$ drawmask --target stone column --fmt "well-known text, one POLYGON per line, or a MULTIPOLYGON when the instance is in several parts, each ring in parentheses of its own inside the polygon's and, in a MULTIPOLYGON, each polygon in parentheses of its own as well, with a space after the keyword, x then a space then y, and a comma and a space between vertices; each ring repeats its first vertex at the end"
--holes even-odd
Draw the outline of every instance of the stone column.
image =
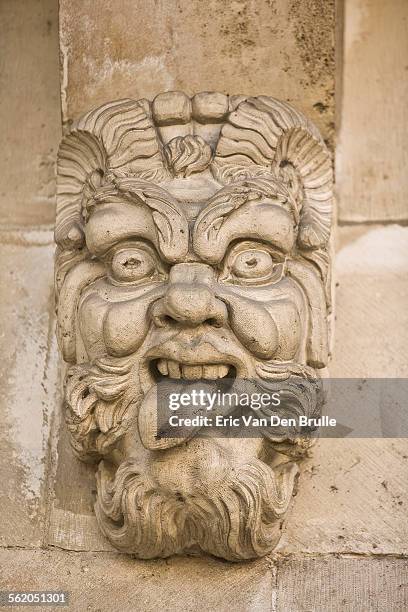
POLYGON ((129 97, 136 99, 143 97, 152 98, 160 91, 179 90, 191 95, 199 91, 220 91, 227 94, 271 95, 288 102, 303 112, 317 125, 324 137, 332 141, 334 130, 334 0, 210 0, 205 2, 184 0, 60 0, 61 91, 64 122, 68 122, 90 109, 111 99, 129 97))
POLYGON ((337 99, 341 119, 338 154, 338 186, 341 197, 339 204, 339 220, 350 223, 408 221, 408 209, 406 198, 408 187, 408 107, 406 103, 408 96, 408 3, 404 0, 387 1, 383 0, 348 0, 345 4, 343 83, 343 95, 337 99))

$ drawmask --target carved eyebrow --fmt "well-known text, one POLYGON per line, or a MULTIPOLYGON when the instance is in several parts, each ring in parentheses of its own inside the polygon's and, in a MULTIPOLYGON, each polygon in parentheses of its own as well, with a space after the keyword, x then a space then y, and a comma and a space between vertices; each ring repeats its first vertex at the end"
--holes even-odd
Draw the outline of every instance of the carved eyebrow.
POLYGON ((136 235, 129 238, 120 239, 113 244, 108 250, 103 253, 102 257, 108 259, 116 252, 122 249, 130 248, 134 247, 139 248, 143 248, 150 251, 159 256, 160 254, 157 249, 152 240, 136 235))
POLYGON ((114 245, 121 241, 138 237, 149 240, 157 247, 158 243, 157 235, 151 216, 146 208, 139 204, 131 204, 124 202, 107 202, 101 204, 95 208, 86 225, 86 238, 88 249, 95 255, 102 255, 114 245))
POLYGON ((116 180, 110 189, 96 194, 96 202, 86 228, 86 236, 88 248, 97 255, 118 241, 137 236, 150 240, 168 261, 181 261, 188 249, 188 222, 181 206, 167 191, 145 180, 130 178, 116 180))
POLYGON ((158 185, 142 179, 133 177, 127 177, 125 178, 117 178, 113 181, 119 193, 119 194, 132 197, 130 198, 138 197, 149 206, 149 200, 155 200, 162 203, 163 209, 169 213, 171 211, 181 217, 185 217, 184 212, 182 207, 172 194, 162 187, 158 185))
POLYGON ((250 239, 268 243, 285 253, 289 252, 293 247, 295 239, 294 217, 280 203, 269 203, 258 201, 248 201, 236 208, 227 202, 208 208, 204 209, 197 219, 193 232, 193 241, 194 251, 205 260, 212 263, 220 263, 230 243, 238 239, 250 239))
POLYGON ((175 216, 181 219, 185 218, 185 214, 183 208, 177 200, 165 189, 160 186, 139 178, 128 177, 124 178, 116 178, 109 184, 95 190, 93 196, 88 205, 88 208, 104 203, 121 203, 125 201, 131 204, 139 202, 156 211, 160 214, 171 216, 175 216))

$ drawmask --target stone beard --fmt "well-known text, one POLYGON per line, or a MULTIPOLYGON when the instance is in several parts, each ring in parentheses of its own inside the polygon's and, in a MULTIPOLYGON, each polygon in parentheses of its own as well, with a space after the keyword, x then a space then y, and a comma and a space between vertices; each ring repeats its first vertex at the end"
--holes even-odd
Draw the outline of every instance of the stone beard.
POLYGON ((319 372, 327 367, 330 302, 330 268, 329 245, 332 211, 332 170, 330 156, 316 128, 303 115, 284 102, 264 96, 250 98, 203 92, 191 98, 178 91, 159 94, 153 101, 129 99, 111 102, 83 116, 64 138, 59 150, 56 237, 56 276, 59 347, 69 365, 65 387, 66 419, 73 449, 81 460, 99 462, 95 511, 102 531, 116 548, 142 558, 165 557, 174 554, 205 552, 234 561, 264 556, 276 546, 283 517, 292 497, 298 469, 295 461, 307 453, 312 441, 299 435, 265 435, 251 439, 205 437, 165 438, 157 437, 156 386, 162 378, 215 381, 226 378, 257 381, 264 390, 284 380, 285 398, 278 411, 281 417, 303 414, 318 418, 323 402, 319 372))

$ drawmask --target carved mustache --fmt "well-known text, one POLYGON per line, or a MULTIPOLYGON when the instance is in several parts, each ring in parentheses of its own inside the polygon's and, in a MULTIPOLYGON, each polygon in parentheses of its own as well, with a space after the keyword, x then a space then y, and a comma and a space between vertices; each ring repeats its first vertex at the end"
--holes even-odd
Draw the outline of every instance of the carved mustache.
POLYGON ((112 358, 108 357, 98 360, 93 364, 88 363, 73 366, 67 371, 65 393, 65 418, 70 435, 71 445, 75 453, 81 460, 96 461, 111 450, 115 444, 124 434, 132 423, 134 412, 132 408, 139 404, 142 398, 142 390, 132 382, 131 374, 134 364, 134 357, 130 358, 112 358))
MULTIPOLYGON (((114 445, 128 430, 134 423, 138 411, 145 397, 138 380, 137 365, 140 355, 136 355, 126 358, 116 358, 106 357, 97 361, 93 364, 83 364, 71 367, 67 375, 65 401, 67 426, 71 434, 71 443, 75 452, 80 458, 97 460, 108 453, 114 445)), ((314 371, 309 367, 291 363, 270 362, 256 362, 256 371, 259 378, 256 382, 242 381, 247 386, 254 386, 254 390, 281 391, 284 400, 277 411, 280 416, 296 416, 303 414, 311 417, 320 416, 321 408, 324 399, 320 382, 314 371)), ((309 444, 306 438, 295 431, 290 437, 279 432, 272 438, 269 431, 262 432, 279 451, 297 457, 309 444)))

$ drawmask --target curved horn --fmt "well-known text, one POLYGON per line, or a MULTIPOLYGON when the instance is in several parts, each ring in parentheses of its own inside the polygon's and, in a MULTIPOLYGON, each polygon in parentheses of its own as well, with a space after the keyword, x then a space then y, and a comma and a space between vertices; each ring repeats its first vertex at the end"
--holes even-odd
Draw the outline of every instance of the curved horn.
POLYGON ((272 172, 291 187, 296 199, 300 204, 300 216, 298 242, 302 248, 315 249, 327 243, 330 231, 333 203, 332 186, 333 180, 330 154, 317 129, 305 116, 288 104, 267 96, 260 96, 242 101, 230 115, 222 129, 212 167, 214 174, 220 181, 227 183, 272 172), (288 166, 294 169, 298 180, 293 181, 294 177, 288 166))
POLYGON ((326 244, 329 238, 331 225, 333 204, 333 175, 330 155, 324 143, 317 139, 307 130, 303 128, 294 128, 284 133, 278 143, 275 160, 275 167, 278 173, 285 173, 285 167, 289 164, 293 167, 299 176, 303 194, 299 227, 298 242, 301 247, 314 249, 326 244))
POLYGON ((84 245, 83 230, 82 203, 87 187, 93 189, 99 186, 103 178, 131 176, 152 180, 165 177, 168 173, 164 164, 159 138, 151 116, 150 105, 146 99, 137 101, 126 99, 106 104, 88 113, 80 119, 61 143, 58 156, 57 211, 55 238, 57 243, 64 249, 77 249, 84 245))
POLYGON ((66 249, 80 248, 84 244, 82 209, 83 192, 88 180, 96 170, 104 175, 107 165, 107 156, 102 144, 94 135, 76 129, 64 138, 59 149, 57 171, 57 205, 55 235, 55 240, 57 244, 66 249))

